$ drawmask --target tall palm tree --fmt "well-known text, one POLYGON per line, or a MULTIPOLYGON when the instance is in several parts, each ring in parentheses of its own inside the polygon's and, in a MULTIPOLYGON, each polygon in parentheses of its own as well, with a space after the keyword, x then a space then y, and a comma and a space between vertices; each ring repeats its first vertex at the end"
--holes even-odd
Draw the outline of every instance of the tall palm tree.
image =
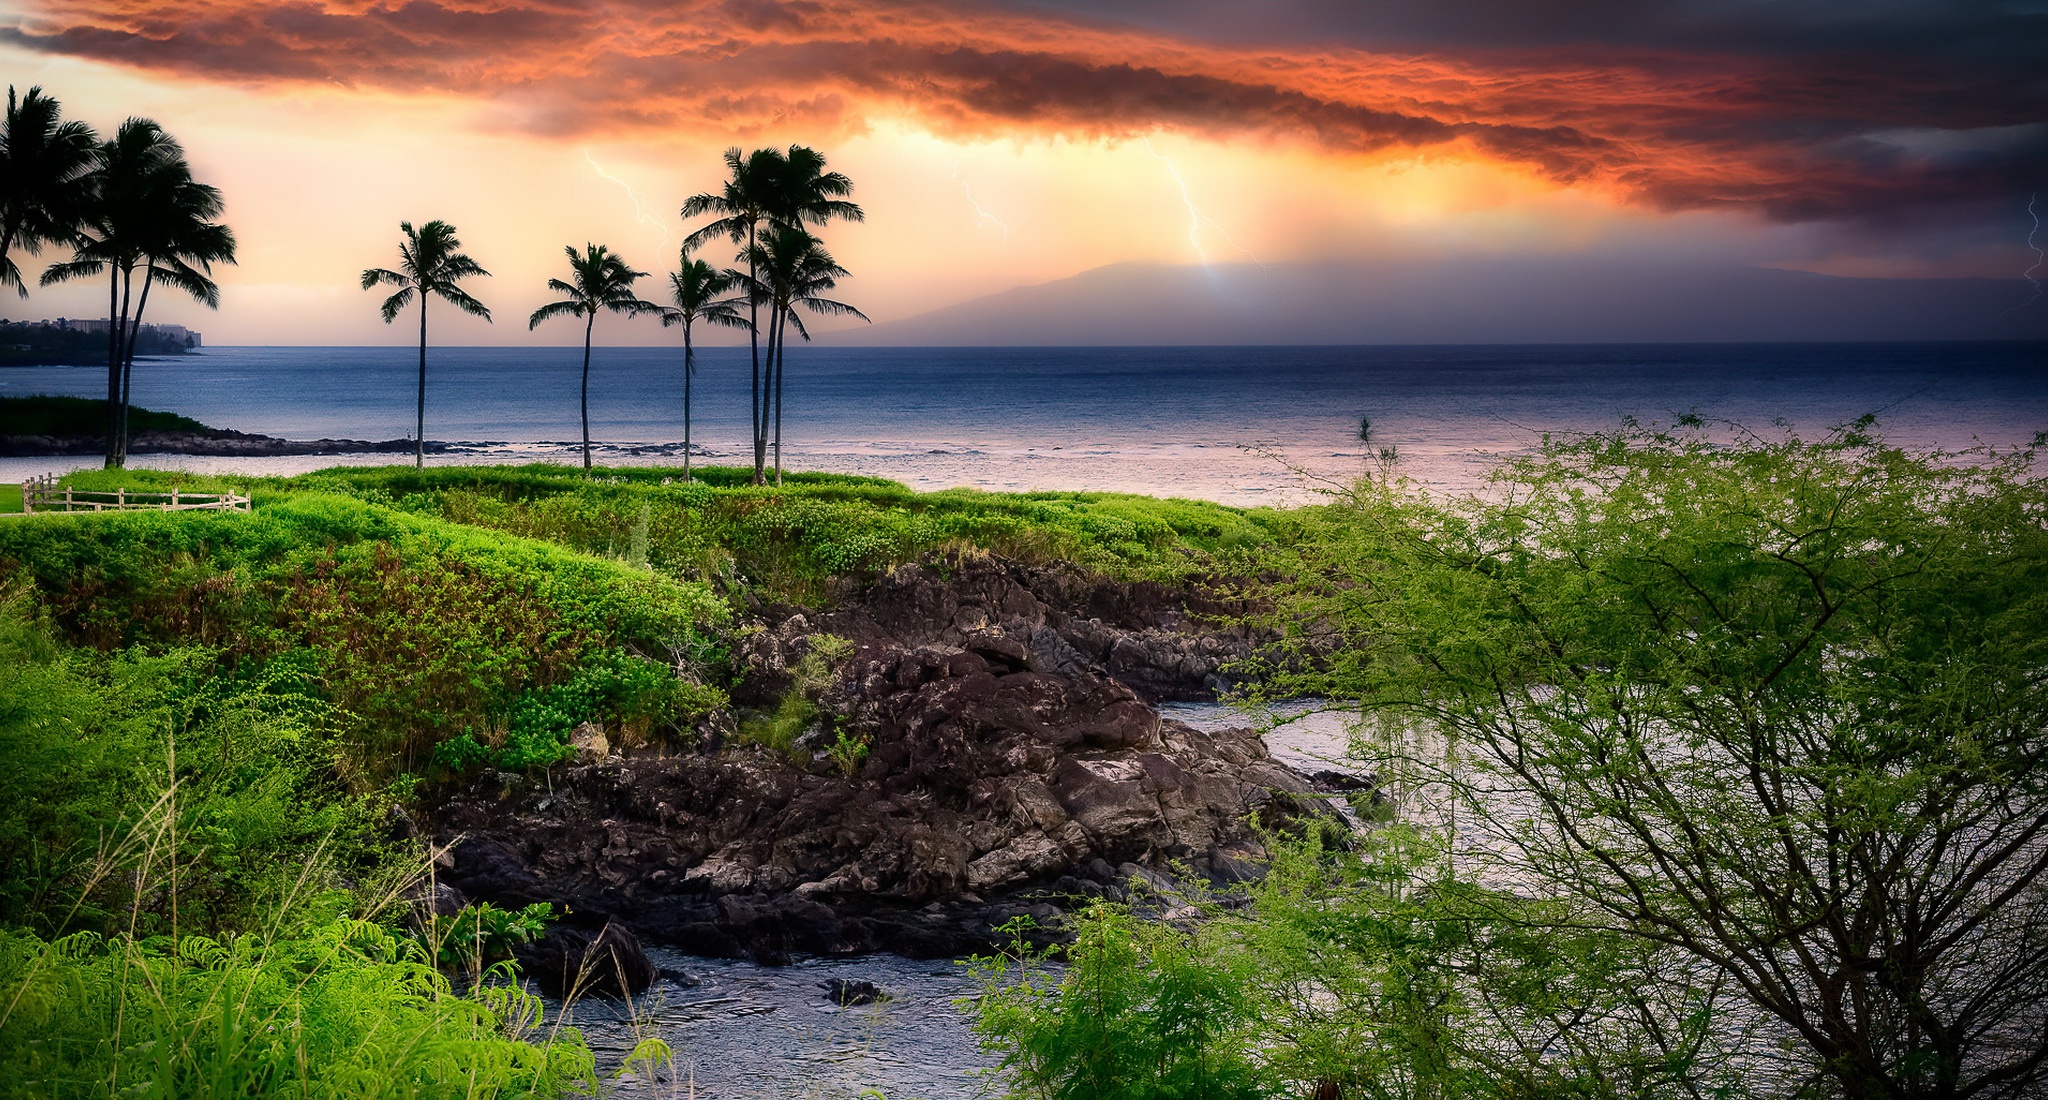
POLYGON ((581 255, 571 246, 564 247, 571 266, 571 280, 549 279, 548 288, 567 297, 540 307, 530 316, 530 330, 549 318, 566 314, 586 318, 581 395, 584 469, 588 475, 592 467, 588 412, 588 388, 592 335, 595 316, 601 311, 621 312, 630 315, 661 311, 659 305, 632 297, 632 283, 649 273, 634 270, 604 246, 588 244, 581 255))
MULTIPOLYGON (((722 156, 730 174, 717 193, 699 193, 686 200, 680 211, 685 220, 712 213, 720 217, 685 237, 684 248, 693 248, 715 236, 725 236, 741 246, 742 259, 752 253, 758 232, 775 197, 774 192, 782 154, 772 149, 761 149, 743 157, 740 148, 729 147, 722 156)), ((748 302, 750 334, 750 419, 754 459, 753 483, 762 483, 766 443, 758 300, 750 294, 748 302)), ((748 274, 750 284, 754 273, 750 268, 748 274)))
POLYGON ((429 297, 438 296, 464 312, 491 321, 490 310, 457 285, 463 278, 491 276, 462 251, 454 226, 436 218, 416 230, 409 221, 401 221, 400 270, 366 268, 360 279, 364 291, 381 284, 400 288, 383 301, 380 312, 386 324, 391 324, 417 293, 420 305, 420 323, 416 429, 416 469, 424 465, 424 402, 426 391, 427 305, 429 297))
POLYGON ((850 304, 822 297, 836 286, 837 280, 849 274, 824 248, 818 239, 800 226, 777 224, 762 235, 749 258, 756 277, 741 276, 749 293, 770 306, 771 325, 768 359, 772 391, 775 482, 779 487, 782 479, 781 440, 783 381, 788 331, 792 327, 801 338, 810 340, 807 329, 797 311, 799 307, 820 315, 856 317, 866 322, 871 319, 850 304))
POLYGON ((44 286, 107 272, 109 276, 109 315, 107 467, 116 469, 125 463, 126 402, 136 328, 130 308, 136 304, 136 272, 143 271, 143 295, 158 275, 165 275, 209 304, 217 304, 219 294, 203 276, 213 261, 232 260, 233 239, 224 228, 203 221, 219 212, 219 192, 194 182, 180 145, 151 120, 130 117, 96 152, 94 169, 79 182, 85 208, 72 238, 73 259, 50 266, 40 278, 44 286))
MULTIPOLYGON (((749 265, 746 284, 752 288, 760 283, 752 258, 763 227, 774 225, 801 226, 807 223, 821 225, 835 219, 864 221, 864 211, 845 197, 851 193, 852 182, 841 173, 825 172, 826 158, 811 148, 793 145, 786 151, 760 148, 743 157, 739 148, 729 148, 723 156, 730 175, 719 193, 694 195, 682 208, 683 218, 694 218, 708 213, 722 216, 689 235, 685 243, 693 248, 708 238, 723 235, 742 246, 738 257, 749 265)), ((770 420, 770 384, 763 374, 758 335, 751 341, 753 366, 752 395, 756 484, 763 482, 770 420)), ((749 293, 749 313, 757 334, 760 330, 758 311, 763 299, 749 293)))
POLYGON ((236 241, 229 227, 211 220, 220 216, 224 207, 219 189, 192 180, 188 167, 181 159, 158 178, 143 211, 145 217, 139 228, 144 277, 122 353, 120 423, 116 435, 119 465, 125 465, 129 440, 129 412, 132 406, 132 373, 139 332, 153 286, 160 282, 183 292, 213 310, 219 307, 220 293, 211 276, 214 263, 235 264, 236 241))
POLYGON ((701 323, 733 328, 751 328, 752 322, 738 312, 738 299, 718 297, 735 287, 734 273, 716 271, 708 262, 692 258, 686 244, 681 250, 678 270, 669 275, 672 306, 661 309, 663 326, 682 326, 685 353, 683 379, 684 473, 686 482, 690 477, 691 455, 692 382, 695 368, 692 333, 694 325, 701 323))
POLYGON ((0 286, 14 285, 23 298, 29 291, 11 252, 16 245, 33 254, 43 245, 70 242, 84 209, 80 199, 97 155, 99 140, 89 125, 78 121, 62 121, 60 101, 44 95, 39 85, 18 98, 10 84, 4 121, 0 123, 0 286))

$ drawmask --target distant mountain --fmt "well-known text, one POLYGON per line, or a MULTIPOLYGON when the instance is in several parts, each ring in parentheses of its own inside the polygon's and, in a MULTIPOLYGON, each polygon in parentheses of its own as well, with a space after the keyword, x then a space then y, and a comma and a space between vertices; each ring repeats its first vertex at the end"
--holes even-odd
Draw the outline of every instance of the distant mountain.
POLYGON ((832 343, 874 345, 1077 345, 1338 344, 2048 339, 2048 298, 2024 307, 2034 289, 2022 279, 1855 279, 1755 267, 1540 258, 1360 264, 1179 266, 1128 264, 1098 268, 1055 282, 1018 288, 897 321, 830 335, 832 343))

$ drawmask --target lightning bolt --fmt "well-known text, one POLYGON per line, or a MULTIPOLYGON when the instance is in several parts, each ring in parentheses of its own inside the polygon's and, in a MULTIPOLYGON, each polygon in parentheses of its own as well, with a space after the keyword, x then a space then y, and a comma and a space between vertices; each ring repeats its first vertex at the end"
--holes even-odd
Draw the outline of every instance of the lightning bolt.
POLYGON ((1235 250, 1242 253, 1265 272, 1268 268, 1248 249, 1237 243, 1221 225, 1201 211, 1193 201, 1188 184, 1173 161, 1157 151, 1148 137, 1142 139, 1146 150, 1164 165, 1181 192, 1181 197, 1189 215, 1188 241, 1206 267, 1211 264, 1210 256, 1200 243, 1199 232, 1203 224, 1210 226, 1235 250))
POLYGON ((2040 301, 2043 295, 2043 286, 2036 274, 2048 260, 2048 253, 2035 240, 2041 228, 2041 216, 2035 209, 2039 196, 2038 190, 2030 198, 2027 210, 2033 220, 2033 225, 2026 239, 2028 247, 2036 253, 2037 260, 2022 273, 2022 277, 2029 281, 2033 289, 2033 296, 2014 310, 2030 307, 2040 301))
POLYGON ((1007 225, 981 205, 975 198, 967 181, 960 178, 958 165, 954 164, 952 176, 959 184, 967 200, 977 214, 977 225, 987 222, 1001 229, 1003 239, 1007 240, 1009 233, 1007 225))
POLYGON ((583 150, 583 157, 599 177, 621 187, 627 194, 634 207, 636 220, 643 224, 652 225, 661 232, 664 246, 670 245, 672 239, 665 223, 659 218, 649 215, 638 192, 624 180, 612 175, 596 162, 587 148, 583 150))

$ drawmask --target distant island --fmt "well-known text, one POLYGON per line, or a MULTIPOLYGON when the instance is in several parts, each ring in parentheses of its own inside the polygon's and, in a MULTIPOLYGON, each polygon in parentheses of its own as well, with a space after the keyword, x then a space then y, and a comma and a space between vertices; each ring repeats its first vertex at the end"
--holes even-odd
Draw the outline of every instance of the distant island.
MULTIPOLYGON (((415 450, 413 439, 374 441, 334 439, 292 440, 210 427, 186 416, 136 407, 130 409, 130 453, 167 453, 196 455, 257 457, 359 453, 403 453, 415 450)), ((49 396, 0 398, 0 457, 90 455, 104 453, 106 445, 106 403, 101 399, 49 396)), ((427 452, 445 451, 448 444, 429 441, 424 445, 427 452)))
MULTIPOLYGON (((107 362, 107 318, 92 320, 59 318, 55 320, 15 321, 0 319, 0 366, 103 365, 107 362)), ((142 324, 135 338, 135 354, 142 356, 186 355, 202 347, 202 335, 182 325, 142 324)))

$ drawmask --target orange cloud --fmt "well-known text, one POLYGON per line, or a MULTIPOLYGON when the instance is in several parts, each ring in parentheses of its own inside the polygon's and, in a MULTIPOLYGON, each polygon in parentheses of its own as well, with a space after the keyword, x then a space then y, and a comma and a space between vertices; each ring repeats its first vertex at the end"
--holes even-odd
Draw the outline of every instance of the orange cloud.
POLYGON ((211 81, 331 83, 486 99, 533 132, 568 135, 846 133, 882 118, 906 118, 945 136, 1050 135, 1116 139, 1162 129, 1303 143, 1337 156, 1417 149, 1524 164, 1548 178, 1665 209, 1749 207, 1792 221, 1869 214, 1976 198, 1997 187, 2025 187, 2048 167, 2048 127, 2025 97, 1988 95, 1953 65, 1895 63, 1874 70, 1863 59, 1804 53, 1793 63, 1766 55, 1610 44, 1565 54, 1442 45, 1396 51, 1300 44, 1235 47, 1157 31, 993 6, 871 0, 589 0, 344 0, 274 4, 231 0, 44 0, 0 41, 211 81))

